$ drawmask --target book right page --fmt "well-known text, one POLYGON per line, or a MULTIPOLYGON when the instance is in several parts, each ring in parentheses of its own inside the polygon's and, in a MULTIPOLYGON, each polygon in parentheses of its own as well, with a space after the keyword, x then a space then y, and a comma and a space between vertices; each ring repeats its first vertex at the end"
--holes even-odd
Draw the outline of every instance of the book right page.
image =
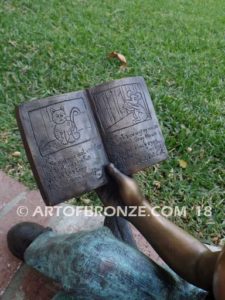
POLYGON ((88 90, 93 111, 97 120, 104 144, 109 160, 115 164, 117 168, 126 174, 131 174, 157 163, 167 158, 167 152, 164 140, 147 87, 142 77, 131 77, 113 81, 97 86, 88 90))

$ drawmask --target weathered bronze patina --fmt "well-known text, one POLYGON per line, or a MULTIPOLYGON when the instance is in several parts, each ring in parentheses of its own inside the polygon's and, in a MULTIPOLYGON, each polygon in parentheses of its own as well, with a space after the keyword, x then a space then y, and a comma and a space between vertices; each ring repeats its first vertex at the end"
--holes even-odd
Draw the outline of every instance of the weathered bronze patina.
POLYGON ((53 205, 101 186, 108 182, 103 167, 111 161, 125 174, 131 174, 167 158, 167 152, 159 125, 147 87, 142 77, 133 77, 112 81, 83 91, 75 92, 33 101, 20 105, 17 111, 17 119, 31 166, 44 200, 49 205, 53 205))

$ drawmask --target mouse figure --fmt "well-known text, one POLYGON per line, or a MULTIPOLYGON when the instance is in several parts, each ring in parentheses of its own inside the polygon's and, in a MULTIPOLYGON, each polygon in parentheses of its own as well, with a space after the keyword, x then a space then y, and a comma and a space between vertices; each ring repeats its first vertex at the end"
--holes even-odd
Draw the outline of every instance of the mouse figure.
POLYGON ((66 145, 74 142, 78 139, 80 138, 80 134, 77 129, 77 127, 74 121, 74 117, 79 114, 80 114, 80 110, 76 107, 73 107, 68 117, 66 113, 63 105, 61 105, 59 109, 51 108, 50 110, 51 112, 52 120, 55 124, 54 129, 54 133, 55 137, 61 144, 66 145))
POLYGON ((127 99, 126 100, 122 108, 126 110, 128 114, 132 113, 133 115, 133 122, 135 123, 139 122, 144 121, 147 119, 147 115, 146 110, 143 104, 140 103, 141 97, 142 99, 141 93, 134 91, 130 91, 130 89, 127 93, 127 94, 129 98, 127 99))

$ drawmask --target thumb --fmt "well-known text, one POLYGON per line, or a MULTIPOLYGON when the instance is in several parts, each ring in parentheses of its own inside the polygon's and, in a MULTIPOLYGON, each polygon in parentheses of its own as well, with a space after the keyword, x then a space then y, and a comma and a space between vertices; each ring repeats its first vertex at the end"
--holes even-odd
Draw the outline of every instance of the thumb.
POLYGON ((125 175, 118 170, 114 165, 115 164, 109 163, 111 164, 107 165, 107 171, 110 176, 119 184, 123 184, 126 178, 126 175, 125 175))

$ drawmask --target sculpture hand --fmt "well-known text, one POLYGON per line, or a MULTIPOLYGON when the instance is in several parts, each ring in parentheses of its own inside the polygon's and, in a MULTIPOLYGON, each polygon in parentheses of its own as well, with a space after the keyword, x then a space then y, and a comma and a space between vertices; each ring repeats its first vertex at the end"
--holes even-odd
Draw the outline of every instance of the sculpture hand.
POLYGON ((102 187, 97 189, 97 193, 105 206, 140 206, 143 202, 143 198, 135 181, 131 178, 121 173, 111 162, 106 168, 108 174, 110 178, 110 180, 108 184, 102 187))

